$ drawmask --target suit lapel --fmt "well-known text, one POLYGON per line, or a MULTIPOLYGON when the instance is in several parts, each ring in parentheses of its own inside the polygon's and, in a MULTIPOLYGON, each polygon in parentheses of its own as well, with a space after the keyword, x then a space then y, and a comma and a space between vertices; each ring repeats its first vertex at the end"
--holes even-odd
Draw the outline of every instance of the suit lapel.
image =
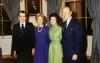
POLYGON ((72 34, 73 31, 74 21, 72 18, 71 20, 67 28, 66 27, 66 32, 69 37, 71 33, 72 34))
POLYGON ((18 25, 17 28, 18 26, 18 31, 20 31, 20 23, 18 23, 18 25))
POLYGON ((28 29, 28 22, 26 22, 25 27, 25 35, 27 33, 28 29))
POLYGON ((73 27, 75 23, 73 18, 72 18, 67 28, 64 23, 63 30, 64 31, 67 33, 67 31, 69 35, 73 29, 73 27))
POLYGON ((67 28, 66 27, 67 30, 72 29, 72 28, 74 24, 74 20, 72 18, 71 20, 67 28))
POLYGON ((20 38, 21 36, 21 29, 20 24, 19 22, 17 26, 18 28, 17 27, 18 32, 20 38))

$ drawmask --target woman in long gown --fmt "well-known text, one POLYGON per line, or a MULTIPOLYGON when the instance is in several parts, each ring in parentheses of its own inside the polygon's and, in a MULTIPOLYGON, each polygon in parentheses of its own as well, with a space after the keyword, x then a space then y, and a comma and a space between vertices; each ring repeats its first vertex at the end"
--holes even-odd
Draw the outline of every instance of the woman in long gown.
POLYGON ((50 18, 50 22, 51 26, 49 32, 50 40, 51 40, 49 48, 49 63, 62 63, 62 56, 63 58, 62 47, 61 43, 62 35, 62 30, 61 26, 62 22, 61 18, 59 17, 60 16, 55 13, 54 13, 52 14, 51 14, 49 18, 50 18))
POLYGON ((34 63, 48 63, 48 55, 49 41, 49 35, 48 31, 49 31, 47 26, 45 26, 46 22, 46 19, 44 15, 40 13, 39 12, 36 16, 37 27, 35 29, 36 43, 35 53, 34 58, 34 63))

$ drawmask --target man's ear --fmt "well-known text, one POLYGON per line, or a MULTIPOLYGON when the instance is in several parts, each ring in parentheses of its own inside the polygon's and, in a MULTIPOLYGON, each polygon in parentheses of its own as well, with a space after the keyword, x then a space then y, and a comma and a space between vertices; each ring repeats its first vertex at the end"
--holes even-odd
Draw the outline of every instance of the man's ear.
POLYGON ((74 12, 70 11, 71 15, 72 15, 72 13, 74 12))

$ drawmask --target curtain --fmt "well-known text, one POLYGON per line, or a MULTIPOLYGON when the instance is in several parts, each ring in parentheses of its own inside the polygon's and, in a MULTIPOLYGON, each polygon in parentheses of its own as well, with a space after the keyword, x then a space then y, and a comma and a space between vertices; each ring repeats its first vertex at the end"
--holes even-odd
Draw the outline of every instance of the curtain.
POLYGON ((2 61, 2 48, 0 46, 0 63, 4 63, 2 61))
POLYGON ((93 62, 100 63, 100 0, 86 0, 87 7, 90 15, 93 19, 94 21, 93 34, 93 41, 92 54, 92 58, 93 62))
POLYGON ((47 10, 48 14, 53 13, 59 13, 62 1, 63 0, 47 0, 47 10))
POLYGON ((14 26, 12 25, 18 22, 18 13, 20 9, 20 0, 3 0, 4 4, 4 8, 7 13, 7 14, 12 22, 12 24, 11 28, 14 26))
POLYGON ((61 6, 62 4, 62 0, 47 0, 47 20, 49 20, 49 15, 52 13, 59 13, 60 11, 61 6))

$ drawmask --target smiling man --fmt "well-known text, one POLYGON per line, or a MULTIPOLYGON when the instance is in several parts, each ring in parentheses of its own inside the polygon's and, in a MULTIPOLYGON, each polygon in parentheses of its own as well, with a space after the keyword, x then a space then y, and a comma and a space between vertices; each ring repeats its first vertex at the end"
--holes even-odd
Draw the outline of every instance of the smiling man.
POLYGON ((33 24, 27 21, 27 16, 25 12, 26 11, 20 11, 19 14, 18 18, 19 16, 19 23, 15 24, 13 28, 12 41, 12 51, 14 55, 15 58, 16 56, 18 63, 32 63, 32 55, 34 54, 35 42, 35 37, 34 28, 33 24))
POLYGON ((64 59, 64 63, 79 63, 79 61, 82 57, 82 50, 81 52, 82 47, 83 43, 82 45, 83 39, 82 35, 83 36, 82 28, 80 24, 77 20, 72 17, 72 9, 71 11, 70 7, 64 7, 62 10, 64 24, 62 32, 62 43, 63 51, 64 59))

